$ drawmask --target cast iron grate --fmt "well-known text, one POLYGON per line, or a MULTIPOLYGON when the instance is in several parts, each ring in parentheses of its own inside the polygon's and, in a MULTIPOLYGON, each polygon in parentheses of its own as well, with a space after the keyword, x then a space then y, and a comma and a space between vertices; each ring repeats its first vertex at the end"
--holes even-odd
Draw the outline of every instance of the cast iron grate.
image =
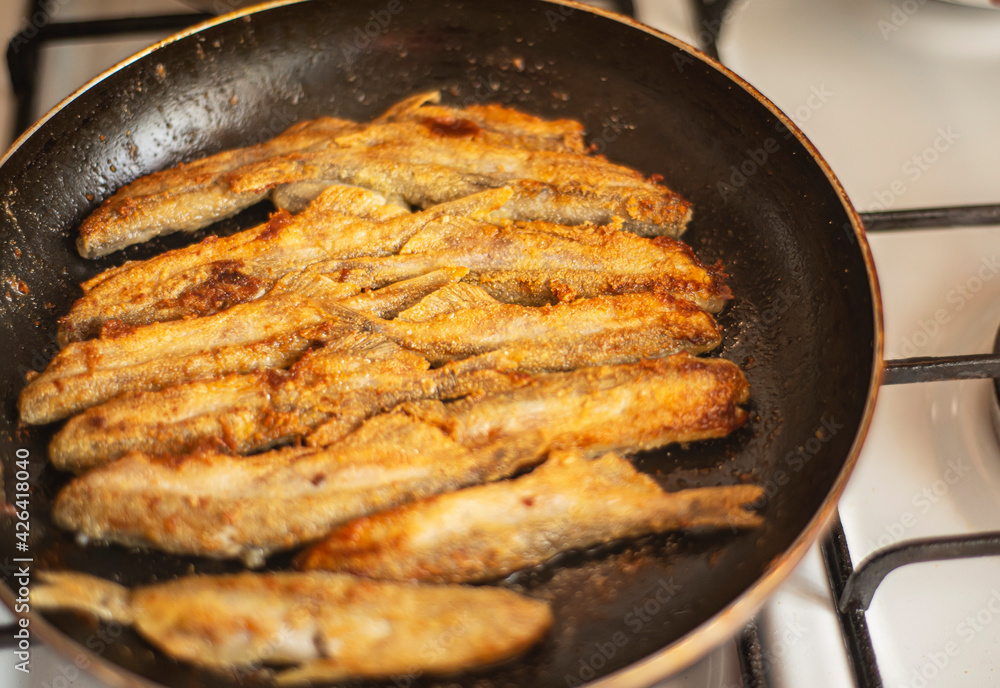
MULTIPOLYGON (((1000 555, 1000 531, 907 540, 875 551, 857 566, 853 565, 839 514, 821 547, 837 613, 855 682, 859 688, 879 688, 883 685, 865 615, 878 586, 889 573, 904 565, 927 562, 1000 555)), ((995 344, 993 353, 956 356, 911 358, 886 361, 883 384, 902 384, 951 380, 994 378, 995 389, 1000 392, 1000 354, 995 344)), ((1000 223, 1000 205, 908 210, 860 214, 867 232, 978 226, 1000 223)))

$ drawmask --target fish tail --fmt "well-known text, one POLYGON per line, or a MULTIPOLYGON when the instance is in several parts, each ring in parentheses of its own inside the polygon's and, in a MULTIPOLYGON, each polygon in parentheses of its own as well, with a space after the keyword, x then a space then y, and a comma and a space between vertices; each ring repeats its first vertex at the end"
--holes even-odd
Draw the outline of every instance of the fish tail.
POLYGON ((47 571, 40 574, 40 583, 32 587, 30 597, 32 605, 37 609, 66 610, 80 611, 92 614, 104 622, 116 622, 126 625, 131 625, 134 619, 129 590, 121 585, 90 575, 72 572, 55 572, 47 571))

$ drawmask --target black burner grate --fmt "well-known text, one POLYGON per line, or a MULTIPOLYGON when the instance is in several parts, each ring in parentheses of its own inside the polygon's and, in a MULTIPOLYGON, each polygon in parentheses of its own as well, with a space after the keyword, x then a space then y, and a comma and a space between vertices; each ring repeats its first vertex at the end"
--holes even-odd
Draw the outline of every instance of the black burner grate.
MULTIPOLYGON (((1000 555, 1000 532, 916 539, 894 544, 872 553, 855 568, 852 562, 839 514, 822 545, 822 552, 854 678, 858 688, 879 688, 883 686, 865 616, 876 589, 888 573, 907 564, 1000 555)), ((1000 378, 1000 354, 991 353, 957 356, 899 359, 885 362, 884 384, 900 384, 965 379, 1000 378)), ((940 228, 997 224, 1000 219, 1000 205, 908 210, 861 214, 867 232, 936 227, 940 228)))
MULTIPOLYGON (((14 36, 8 45, 6 57, 16 104, 16 109, 11 140, 15 139, 36 120, 34 112, 38 82, 39 58, 42 49, 46 44, 55 43, 69 39, 77 40, 113 36, 123 36, 146 33, 167 33, 181 30, 213 16, 206 14, 176 14, 172 15, 129 17, 68 22, 36 21, 14 36)), ((53 0, 28 0, 27 17, 49 17, 52 13, 53 0)))

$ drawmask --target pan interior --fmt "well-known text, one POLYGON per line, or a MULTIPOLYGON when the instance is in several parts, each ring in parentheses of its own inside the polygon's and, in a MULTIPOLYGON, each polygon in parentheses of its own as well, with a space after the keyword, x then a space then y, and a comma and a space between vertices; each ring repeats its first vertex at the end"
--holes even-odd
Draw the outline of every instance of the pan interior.
MULTIPOLYGON (((0 170, 2 240, 0 255, 7 294, 0 335, 7 344, 0 382, 7 499, 13 499, 15 449, 31 456, 31 546, 36 568, 76 568, 134 585, 185 573, 233 571, 234 565, 97 546, 81 547, 47 520, 52 497, 67 477, 45 466, 46 447, 53 429, 17 427, 15 402, 29 370, 41 370, 56 352, 56 322, 79 294, 77 283, 107 267, 192 241, 190 237, 169 237, 95 261, 83 261, 73 247, 76 226, 104 197, 139 175, 216 151, 268 139, 296 121, 326 114, 366 120, 415 91, 441 87, 446 102, 459 105, 494 101, 543 116, 580 118, 596 151, 663 180, 695 203, 695 217, 685 238, 705 262, 723 260, 735 298, 719 318, 726 334, 721 355, 743 366, 752 388, 752 421, 733 437, 640 455, 636 464, 670 488, 750 481, 766 486, 765 526, 753 532, 659 537, 568 555, 551 565, 514 575, 505 584, 554 603, 556 625, 546 642, 518 661, 482 673, 449 679, 446 686, 567 686, 604 676, 667 647, 731 603, 764 575, 815 517, 844 465, 863 419, 874 359, 874 305, 866 268, 843 202, 809 151, 757 99, 716 69, 652 34, 574 8, 522 0, 497 5, 401 0, 390 2, 314 2, 282 6, 218 24, 162 47, 106 77, 53 115, 11 154, 0 170)), ((254 684, 264 677, 213 677, 168 660, 126 630, 103 651, 103 658, 167 686, 254 684)), ((62 613, 49 619, 83 645, 98 627, 62 613)), ((262 219, 267 208, 256 208, 207 231, 231 231, 262 219)), ((0 520, 5 551, 14 551, 13 520, 0 520)), ((432 685, 427 677, 409 676, 407 685, 432 685)), ((288 560, 277 556, 268 565, 280 569, 288 560)))

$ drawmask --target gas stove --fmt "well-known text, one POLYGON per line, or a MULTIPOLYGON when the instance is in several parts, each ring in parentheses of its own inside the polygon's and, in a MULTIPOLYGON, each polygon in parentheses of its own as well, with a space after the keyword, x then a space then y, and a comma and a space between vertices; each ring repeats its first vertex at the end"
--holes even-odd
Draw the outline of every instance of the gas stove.
MULTIPOLYGON (((986 121, 1000 104, 1000 14, 933 2, 779 2, 745 3, 723 31, 719 52, 724 62, 753 83, 794 119, 832 165, 859 211, 897 211, 905 208, 997 203, 1000 187, 992 165, 1000 151, 1000 131, 986 121)), ((862 456, 839 507, 850 558, 857 563, 900 542, 935 536, 974 534, 1000 530, 1000 448, 991 421, 992 381, 967 380, 883 387, 862 456)), ((994 670, 1000 667, 1000 563, 996 557, 913 564, 891 573, 877 590, 865 615, 875 654, 861 648, 855 660, 863 664, 875 661, 885 686, 987 686, 999 680, 994 670)), ((1000 317, 997 260, 1000 256, 1000 225, 956 229, 945 224, 935 229, 869 233, 883 297, 886 359, 991 352, 1000 317)), ((831 661, 843 644, 823 631, 838 631, 827 592, 803 569, 760 615, 764 648, 789 649, 774 665, 774 685, 852 685, 842 661, 831 661)))
MULTIPOLYGON (((883 297, 887 360, 991 352, 1000 323, 1000 219, 995 208, 936 213, 899 213, 905 209, 994 204, 1000 201, 1000 126, 1000 12, 924 0, 756 0, 685 3, 667 0, 601 4, 634 11, 638 19, 692 43, 717 50, 722 62, 753 84, 796 122, 831 164, 867 224, 883 297)), ((948 558, 961 553, 1000 553, 1000 445, 993 421, 996 399, 992 380, 935 381, 883 388, 858 466, 839 505, 840 519, 830 538, 814 548, 743 633, 687 671, 658 684, 656 688, 764 686, 869 687, 986 686, 1000 684, 1000 558, 948 558), (876 589, 864 580, 896 556, 912 562, 929 553, 939 560, 897 568, 876 589), (948 536, 965 537, 966 543, 927 543, 922 550, 895 549, 904 542, 948 536), (875 589, 865 612, 863 600, 838 612, 839 599, 862 600, 875 589), (852 568, 873 555, 876 564, 851 578, 852 568)), ((47 3, 47 24, 88 19, 131 23, 139 32, 87 41, 58 39, 39 53, 39 69, 30 99, 8 107, 11 130, 33 120, 84 81, 121 58, 194 19, 188 6, 173 0, 61 0, 47 3), (162 25, 130 18, 140 14, 175 14, 162 25)), ((10 649, 0 655, 0 683, 21 688, 104 688, 74 662, 43 647, 32 647, 32 674, 18 672, 10 649)), ((1 18, 8 36, 31 25, 12 13, 1 18)))

